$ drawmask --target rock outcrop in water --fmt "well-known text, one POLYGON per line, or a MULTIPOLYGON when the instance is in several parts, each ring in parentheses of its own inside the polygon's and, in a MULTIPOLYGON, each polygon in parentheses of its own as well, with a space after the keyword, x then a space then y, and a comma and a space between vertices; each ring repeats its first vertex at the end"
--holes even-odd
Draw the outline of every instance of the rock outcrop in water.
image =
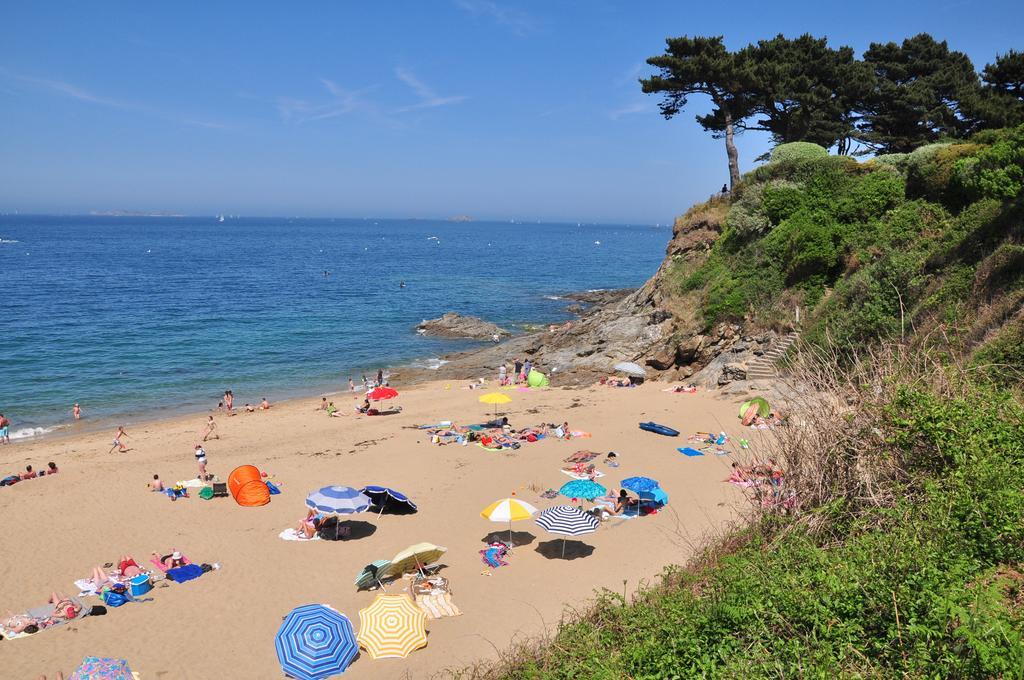
POLYGON ((417 326, 417 332, 425 335, 456 339, 499 340, 512 336, 510 332, 494 324, 472 316, 465 316, 449 311, 439 318, 424 321, 417 326))

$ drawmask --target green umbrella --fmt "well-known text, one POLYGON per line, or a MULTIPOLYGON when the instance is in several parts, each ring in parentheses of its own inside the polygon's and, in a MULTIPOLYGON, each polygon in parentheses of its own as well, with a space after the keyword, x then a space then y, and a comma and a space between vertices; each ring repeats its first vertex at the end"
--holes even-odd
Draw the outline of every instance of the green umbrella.
POLYGON ((737 417, 743 418, 748 410, 753 405, 757 405, 757 414, 762 417, 766 417, 770 414, 771 410, 769 403, 764 397, 755 397, 742 403, 739 410, 739 416, 737 417))

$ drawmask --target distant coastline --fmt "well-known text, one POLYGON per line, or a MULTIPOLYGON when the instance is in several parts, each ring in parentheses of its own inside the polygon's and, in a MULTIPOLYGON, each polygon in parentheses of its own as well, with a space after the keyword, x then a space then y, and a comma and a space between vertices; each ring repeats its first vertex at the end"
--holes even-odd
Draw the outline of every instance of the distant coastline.
POLYGON ((92 211, 88 214, 92 216, 117 217, 171 217, 180 218, 187 216, 179 213, 174 213, 166 211, 138 211, 116 210, 110 210, 106 211, 92 211))

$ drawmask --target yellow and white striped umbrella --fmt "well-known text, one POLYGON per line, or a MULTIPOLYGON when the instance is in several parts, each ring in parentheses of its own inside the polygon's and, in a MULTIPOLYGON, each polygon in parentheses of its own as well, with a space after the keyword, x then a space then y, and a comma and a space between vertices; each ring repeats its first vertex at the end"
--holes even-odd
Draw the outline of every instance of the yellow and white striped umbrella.
POLYGON ((509 522, 509 545, 512 541, 512 522, 528 519, 539 510, 526 502, 514 498, 506 498, 494 502, 481 512, 481 516, 493 522, 509 522))
POLYGON ((481 516, 493 522, 509 522, 529 519, 538 509, 523 501, 513 498, 506 498, 494 502, 481 512, 481 516))
POLYGON ((398 576, 408 571, 419 569, 435 562, 447 552, 447 548, 424 542, 413 545, 395 555, 391 560, 391 565, 385 568, 382 573, 386 575, 398 576))
POLYGON ((417 649, 424 647, 428 642, 425 628, 426 614, 415 605, 407 594, 378 596, 370 606, 359 611, 360 629, 357 639, 359 645, 367 651, 373 659, 388 658, 404 658, 417 649))

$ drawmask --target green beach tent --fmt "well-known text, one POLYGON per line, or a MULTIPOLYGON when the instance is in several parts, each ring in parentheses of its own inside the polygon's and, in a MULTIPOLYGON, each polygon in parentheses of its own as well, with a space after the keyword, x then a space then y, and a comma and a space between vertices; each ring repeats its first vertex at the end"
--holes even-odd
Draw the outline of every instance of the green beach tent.
POLYGON ((765 398, 759 396, 743 402, 740 407, 738 417, 743 418, 750 407, 756 404, 757 408, 757 415, 764 417, 768 416, 771 411, 769 403, 765 398))
POLYGON ((527 377, 527 385, 533 388, 549 386, 550 382, 549 378, 542 373, 533 369, 532 368, 527 377))

